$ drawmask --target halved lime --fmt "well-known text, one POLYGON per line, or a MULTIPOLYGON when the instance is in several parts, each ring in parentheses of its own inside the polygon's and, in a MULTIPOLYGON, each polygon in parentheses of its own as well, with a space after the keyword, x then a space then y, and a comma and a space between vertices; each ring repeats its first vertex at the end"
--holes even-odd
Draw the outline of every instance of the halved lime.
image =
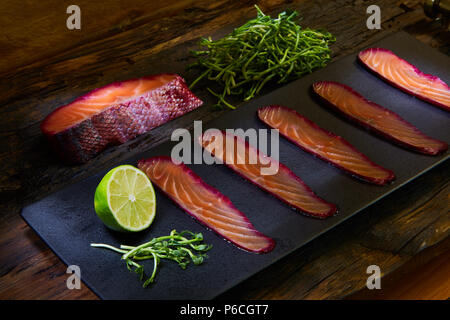
POLYGON ((121 165, 111 170, 103 177, 96 190, 94 200, 95 210, 98 216, 106 226, 116 231, 129 232, 135 232, 143 230, 149 227, 154 220, 156 208, 155 193, 151 182, 147 176, 142 171, 131 165, 121 165))

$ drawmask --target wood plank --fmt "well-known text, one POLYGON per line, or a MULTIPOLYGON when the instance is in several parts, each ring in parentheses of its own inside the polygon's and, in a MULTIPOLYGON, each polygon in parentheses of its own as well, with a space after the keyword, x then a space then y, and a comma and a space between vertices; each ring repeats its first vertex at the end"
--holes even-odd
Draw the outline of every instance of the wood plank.
MULTIPOLYGON (((450 163, 444 163, 411 183, 394 192, 381 201, 375 204, 284 259, 226 293, 220 298, 249 299, 340 299, 365 288, 367 277, 366 270, 368 266, 373 264, 379 266, 383 277, 388 275, 409 261, 416 255, 448 238, 450 231, 450 219, 448 202, 450 191, 450 163), (425 224, 422 219, 428 219, 425 224), (422 188, 417 186, 429 186, 422 188)), ((441 255, 450 249, 448 241, 445 246, 432 254, 441 255)))

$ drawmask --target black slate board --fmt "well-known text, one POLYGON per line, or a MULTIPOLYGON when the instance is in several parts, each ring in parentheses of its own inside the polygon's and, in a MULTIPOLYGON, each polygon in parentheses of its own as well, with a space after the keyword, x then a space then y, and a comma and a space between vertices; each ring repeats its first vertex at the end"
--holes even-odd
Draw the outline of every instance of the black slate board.
MULTIPOLYGON (((397 90, 374 76, 357 63, 356 52, 331 64, 327 67, 247 104, 204 127, 224 128, 266 128, 256 117, 256 108, 270 104, 281 104, 295 109, 321 126, 345 138, 377 163, 394 171, 397 177, 393 184, 381 187, 359 181, 302 151, 284 139, 280 138, 280 160, 297 174, 321 197, 338 205, 340 213, 326 220, 318 220, 301 215, 273 197, 244 180, 222 165, 195 165, 189 166, 207 182, 229 197, 237 207, 248 216, 257 229, 276 240, 276 247, 272 252, 262 255, 245 252, 228 243, 192 219, 159 191, 157 191, 157 216, 151 228, 139 234, 127 235, 118 234, 105 228, 95 214, 93 207, 94 190, 106 171, 66 188, 23 209, 22 216, 60 258, 68 265, 78 265, 81 269, 81 280, 103 299, 211 299, 261 270, 310 241, 449 157, 449 152, 436 157, 421 155, 408 151, 376 137, 338 117, 314 100, 309 87, 312 82, 318 80, 330 80, 339 81, 351 86, 368 98, 396 112, 430 136, 450 143, 450 114, 397 90), (191 266, 183 272, 175 263, 163 261, 155 283, 148 288, 142 288, 136 274, 128 272, 118 253, 89 247, 91 242, 113 244, 137 244, 153 237, 167 234, 173 229, 199 231, 203 233, 206 241, 214 246, 204 264, 198 267, 191 266)), ((382 40, 374 45, 387 48, 419 67, 422 71, 436 75, 450 84, 450 58, 419 42, 405 33, 399 33, 382 40)), ((125 162, 134 165, 139 158, 157 155, 170 155, 171 147, 176 143, 168 142, 125 162)), ((151 272, 152 261, 145 264, 151 272)))

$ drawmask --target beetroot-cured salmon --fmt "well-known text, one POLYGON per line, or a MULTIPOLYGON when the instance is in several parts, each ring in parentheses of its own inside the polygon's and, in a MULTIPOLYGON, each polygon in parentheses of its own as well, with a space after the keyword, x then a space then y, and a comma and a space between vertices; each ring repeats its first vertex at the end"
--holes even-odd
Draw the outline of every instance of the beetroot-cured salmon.
POLYGON ((377 75, 391 84, 408 93, 433 104, 440 107, 445 110, 450 111, 450 89, 448 85, 438 77, 424 73, 410 63, 399 57, 389 50, 381 48, 370 48, 360 52, 358 58, 360 62, 377 75))
POLYGON ((160 156, 138 161, 138 166, 150 179, 153 183, 190 215, 209 228, 213 230, 218 234, 242 249, 258 253, 265 253, 270 251, 274 248, 275 242, 270 238, 257 231, 245 215, 237 209, 227 197, 214 188, 207 184, 197 175, 184 164, 177 164, 173 163, 170 157, 160 156))
POLYGON ((339 83, 328 81, 321 81, 313 84, 314 91, 332 107, 343 115, 364 127, 398 144, 407 148, 424 154, 435 155, 447 149, 447 143, 429 137, 418 129, 395 113, 375 103, 368 100, 348 86, 339 83))
POLYGON ((395 176, 393 172, 374 163, 366 156, 360 152, 348 142, 341 137, 334 134, 321 128, 311 121, 293 110, 282 106, 273 105, 258 109, 258 115, 261 120, 272 128, 278 129, 282 135, 302 149, 361 179, 375 184, 382 185, 393 180, 395 176))
POLYGON ((327 202, 315 195, 311 189, 297 176, 287 167, 257 149, 238 136, 218 130, 214 132, 207 132, 199 137, 199 141, 205 149, 240 175, 286 203, 292 207, 317 218, 326 218, 336 213, 336 205, 327 202))
POLYGON ((92 158, 109 145, 115 145, 123 143, 160 125, 186 113, 202 105, 202 101, 195 96, 187 87, 183 79, 175 74, 161 74, 147 77, 114 83, 92 91, 66 105, 59 107, 46 117, 41 124, 41 130, 51 143, 58 154, 65 160, 72 163, 83 163, 92 158))

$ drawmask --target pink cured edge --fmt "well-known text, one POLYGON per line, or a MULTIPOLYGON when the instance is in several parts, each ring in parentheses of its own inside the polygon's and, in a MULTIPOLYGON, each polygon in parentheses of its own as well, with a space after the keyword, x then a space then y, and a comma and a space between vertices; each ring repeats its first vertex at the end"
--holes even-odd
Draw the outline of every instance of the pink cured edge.
POLYGON ((302 119, 316 129, 326 134, 332 138, 339 139, 342 143, 346 145, 350 148, 356 153, 360 155, 366 162, 373 166, 383 170, 388 173, 388 177, 384 179, 373 178, 369 176, 365 176, 354 171, 348 169, 329 159, 318 154, 312 150, 304 147, 297 142, 292 138, 280 132, 286 139, 290 141, 301 149, 330 164, 351 175, 364 181, 373 183, 377 185, 384 185, 391 181, 395 179, 395 175, 392 171, 381 166, 375 163, 362 153, 358 150, 346 140, 340 136, 336 135, 335 134, 320 127, 316 124, 307 118, 301 115, 296 111, 287 107, 278 105, 272 105, 263 107, 258 110, 258 115, 259 119, 270 127, 274 128, 262 118, 260 112, 266 108, 279 108, 291 112, 293 116, 298 117, 302 119))
POLYGON ((449 146, 445 142, 432 138, 426 135, 413 125, 402 118, 394 112, 366 99, 366 98, 348 86, 344 84, 332 81, 321 81, 313 83, 313 88, 315 92, 320 98, 324 102, 333 109, 337 111, 344 116, 355 123, 395 143, 408 149, 429 155, 436 155, 447 150, 449 146), (404 125, 414 130, 414 131, 425 139, 441 143, 441 147, 437 148, 422 148, 412 145, 393 136, 351 115, 345 112, 322 96, 314 89, 316 85, 325 85, 334 85, 344 89, 365 103, 369 104, 374 107, 380 109, 384 112, 389 113, 390 116, 394 117, 404 125))
POLYGON ((450 111, 450 107, 428 97, 414 92, 397 84, 397 83, 388 79, 362 60, 361 56, 366 53, 371 52, 377 53, 378 52, 384 52, 390 54, 394 56, 398 59, 404 62, 413 68, 414 72, 421 77, 427 78, 434 82, 438 83, 446 87, 450 95, 450 87, 442 80, 438 77, 430 74, 426 74, 416 67, 407 61, 397 56, 396 54, 389 50, 384 48, 375 47, 373 48, 369 48, 362 51, 358 54, 358 61, 363 65, 370 71, 391 85, 407 93, 427 102, 439 107, 440 108, 447 111, 450 111))
MULTIPOLYGON (((229 242, 233 243, 236 246, 246 251, 252 252, 260 254, 263 253, 267 253, 273 250, 275 246, 275 241, 263 234, 255 228, 245 214, 236 208, 229 198, 213 187, 207 184, 196 174, 183 163, 177 166, 181 166, 186 175, 193 179, 197 183, 204 187, 208 191, 214 194, 225 203, 227 204, 230 209, 240 215, 245 222, 247 227, 257 236, 263 239, 267 242, 266 246, 258 250, 252 250, 236 242, 220 233, 214 226, 202 220, 191 212, 187 210, 183 207, 183 204, 169 194, 164 190, 155 182, 156 186, 165 194, 175 202, 180 208, 186 212, 193 218, 207 228, 212 230, 229 242)), ((155 161, 169 162, 175 166, 170 157, 166 156, 158 156, 150 158, 138 160, 138 168, 142 170, 147 175, 145 168, 146 166, 155 161)), ((154 181, 149 175, 150 180, 154 181)))
MULTIPOLYGON (((246 141, 239 137, 223 131, 220 132, 229 137, 233 137, 240 143, 244 143, 246 148, 247 149, 255 151, 259 155, 263 157, 271 159, 271 162, 278 163, 279 169, 284 171, 293 179, 300 183, 313 198, 319 202, 326 205, 330 207, 329 211, 323 214, 319 214, 315 212, 311 212, 305 209, 293 204, 284 198, 272 192, 262 184, 247 177, 231 165, 224 161, 223 163, 243 178, 267 192, 276 198, 282 201, 288 205, 304 213, 309 216, 316 218, 323 219, 332 216, 337 213, 337 206, 324 200, 316 195, 309 186, 304 183, 301 179, 286 166, 278 161, 268 156, 258 149, 251 145, 246 141)), ((198 140, 202 139, 201 135, 198 140)), ((198 142, 202 145, 201 141, 198 142)))

